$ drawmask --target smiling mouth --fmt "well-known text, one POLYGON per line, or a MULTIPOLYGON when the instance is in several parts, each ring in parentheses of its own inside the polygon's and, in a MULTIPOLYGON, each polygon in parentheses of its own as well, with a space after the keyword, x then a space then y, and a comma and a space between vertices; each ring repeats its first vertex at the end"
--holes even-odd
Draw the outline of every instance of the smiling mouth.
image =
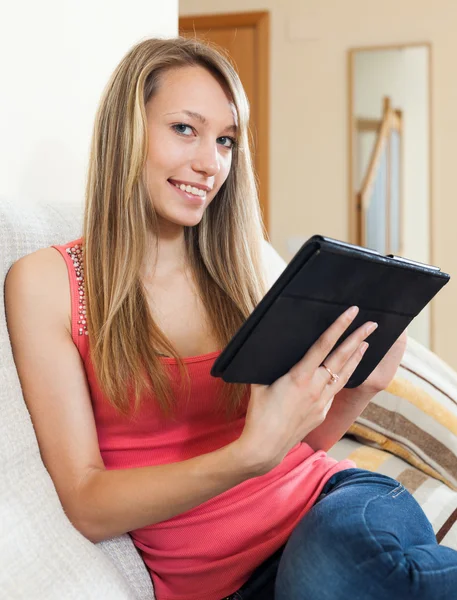
POLYGON ((198 197, 203 199, 206 198, 207 193, 205 190, 189 185, 188 185, 181 183, 176 183, 172 180, 169 180, 169 183, 184 192, 193 196, 198 197))
POLYGON ((184 189, 181 189, 181 185, 169 180, 168 179, 168 183, 174 188, 176 192, 181 198, 186 203, 195 207, 202 207, 206 205, 206 191, 202 189, 204 195, 197 194, 193 194, 192 191, 187 193, 187 187, 184 183, 184 189))

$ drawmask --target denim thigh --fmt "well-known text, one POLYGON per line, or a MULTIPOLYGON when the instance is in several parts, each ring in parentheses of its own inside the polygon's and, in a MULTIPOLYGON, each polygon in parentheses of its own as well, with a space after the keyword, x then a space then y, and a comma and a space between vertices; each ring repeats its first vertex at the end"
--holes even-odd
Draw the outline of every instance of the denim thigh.
POLYGON ((269 597, 278 600, 405 600, 449 600, 457 598, 457 551, 438 545, 431 525, 415 499, 399 482, 384 475, 359 469, 349 469, 338 473, 329 480, 318 500, 293 531, 282 553, 275 580, 275 593, 269 597))

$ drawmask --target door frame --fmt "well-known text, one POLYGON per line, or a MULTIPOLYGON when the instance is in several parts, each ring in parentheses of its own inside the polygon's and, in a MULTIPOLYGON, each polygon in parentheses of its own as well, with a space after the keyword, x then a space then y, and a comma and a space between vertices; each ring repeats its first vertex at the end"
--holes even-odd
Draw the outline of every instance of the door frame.
POLYGON ((254 39, 256 56, 260 57, 258 68, 255 74, 256 95, 258 99, 254 121, 258 146, 262 148, 262 151, 257 159, 253 161, 255 165, 260 188, 259 199, 265 230, 269 232, 269 164, 270 160, 269 137, 269 55, 270 43, 269 45, 270 16, 268 11, 195 15, 179 16, 179 31, 190 31, 198 29, 216 29, 234 27, 253 27, 255 34, 254 39))

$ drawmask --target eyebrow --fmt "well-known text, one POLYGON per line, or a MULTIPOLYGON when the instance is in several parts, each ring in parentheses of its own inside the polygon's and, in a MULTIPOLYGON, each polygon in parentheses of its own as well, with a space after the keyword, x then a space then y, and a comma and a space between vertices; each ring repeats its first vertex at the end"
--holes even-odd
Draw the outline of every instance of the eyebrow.
MULTIPOLYGON (((191 118, 197 120, 204 125, 208 125, 208 121, 206 117, 205 117, 199 113, 187 110, 176 111, 178 112, 167 113, 167 115, 184 114, 191 118)), ((235 124, 226 127, 223 131, 230 131, 236 133, 238 128, 235 124)))

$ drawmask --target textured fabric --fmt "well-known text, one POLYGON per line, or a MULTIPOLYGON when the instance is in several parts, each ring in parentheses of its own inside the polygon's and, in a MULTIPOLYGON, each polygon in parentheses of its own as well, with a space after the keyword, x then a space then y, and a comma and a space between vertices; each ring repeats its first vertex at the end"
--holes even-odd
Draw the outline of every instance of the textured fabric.
POLYGON ((457 550, 457 491, 451 490, 448 486, 411 465, 402 459, 389 452, 368 446, 350 437, 343 437, 328 453, 339 461, 348 458, 356 464, 358 468, 380 473, 393 478, 401 483, 414 497, 422 508, 430 522, 440 544, 445 545, 457 550))
POLYGON ((136 600, 156 600, 150 575, 137 549, 134 545, 130 535, 126 534, 100 542, 96 546, 99 548, 107 555, 127 581, 134 592, 136 600))
POLYGON ((276 575, 274 596, 255 595, 255 600, 300 600, 304 599, 335 600, 384 600, 388 599, 441 600, 455 600, 457 585, 457 551, 438 544, 431 526, 416 500, 398 481, 382 474, 356 469, 339 472, 327 483, 319 500, 294 530, 284 549, 276 575))
MULTIPOLYGON (((2 599, 37 600, 150 600, 154 598, 151 581, 143 562, 128 535, 95 546, 76 531, 65 516, 52 482, 41 460, 31 421, 23 399, 13 359, 5 321, 3 292, 0 298, 0 550, 0 595, 2 599)), ((10 267, 17 259, 38 249, 73 238, 80 233, 82 207, 73 205, 15 204, 0 200, 0 275, 2 283, 10 267)))
POLYGON ((457 490, 457 374, 436 356, 409 337, 405 355, 394 379, 386 390, 376 395, 349 431, 360 439, 398 455, 427 474, 432 475, 457 490))
MULTIPOLYGON (((339 470, 347 468, 353 463, 338 463, 323 452, 316 453, 306 444, 300 443, 295 446, 278 466, 264 476, 251 479, 174 518, 131 532, 135 545, 142 550, 144 560, 150 568, 158 600, 200 600, 203 593, 206 600, 216 600, 238 588, 258 565, 283 544, 293 529, 315 500, 327 479, 339 470)), ((121 469, 173 463, 211 452, 239 438, 243 428, 248 395, 244 399, 240 412, 234 419, 226 420, 223 410, 218 410, 217 402, 223 383, 209 375, 217 353, 183 359, 189 375, 190 390, 180 388, 179 370, 175 359, 163 358, 162 362, 169 371, 176 403, 176 412, 172 420, 165 420, 154 398, 144 398, 137 415, 125 417, 115 411, 101 392, 91 363, 88 339, 84 330, 86 323, 84 308, 85 301, 83 275, 80 269, 81 239, 57 247, 69 268, 72 303, 72 334, 84 363, 91 394, 101 454, 107 469, 121 469)))

